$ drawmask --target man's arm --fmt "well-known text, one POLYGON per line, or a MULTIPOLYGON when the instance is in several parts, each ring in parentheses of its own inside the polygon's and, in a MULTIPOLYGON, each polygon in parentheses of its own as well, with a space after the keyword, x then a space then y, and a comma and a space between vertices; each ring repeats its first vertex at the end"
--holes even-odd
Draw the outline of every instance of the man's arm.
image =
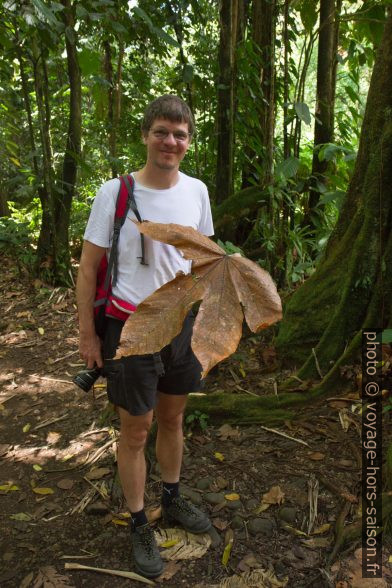
POLYGON ((99 367, 103 366, 101 350, 101 342, 95 331, 94 320, 94 304, 96 289, 97 271, 103 255, 107 249, 98 246, 88 241, 84 241, 77 280, 76 291, 79 321, 79 345, 80 357, 86 361, 87 368, 93 368, 95 364, 99 367))

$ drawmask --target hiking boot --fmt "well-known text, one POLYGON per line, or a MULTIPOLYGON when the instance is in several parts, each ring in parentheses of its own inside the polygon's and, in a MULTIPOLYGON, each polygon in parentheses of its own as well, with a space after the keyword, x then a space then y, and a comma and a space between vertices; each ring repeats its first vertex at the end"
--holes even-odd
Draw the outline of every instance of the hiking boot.
POLYGON ((145 577, 152 578, 159 576, 162 572, 164 566, 155 539, 153 530, 148 523, 134 528, 131 533, 132 551, 135 565, 138 572, 145 577))
POLYGON ((169 506, 162 505, 162 510, 165 521, 169 524, 172 523, 179 523, 186 531, 197 534, 207 532, 211 527, 211 523, 207 515, 180 496, 178 496, 172 500, 169 506))

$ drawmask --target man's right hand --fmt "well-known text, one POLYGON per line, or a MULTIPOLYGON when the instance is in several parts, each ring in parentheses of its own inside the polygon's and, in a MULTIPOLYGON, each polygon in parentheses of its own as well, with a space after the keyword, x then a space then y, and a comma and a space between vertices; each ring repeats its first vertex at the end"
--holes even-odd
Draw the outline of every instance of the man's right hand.
POLYGON ((92 369, 95 365, 102 369, 103 365, 101 347, 101 342, 95 331, 94 322, 94 302, 96 289, 97 273, 100 261, 106 250, 85 240, 83 247, 79 268, 76 291, 79 317, 79 331, 80 333, 79 346, 80 357, 85 361, 88 369, 92 369))
POLYGON ((84 360, 88 369, 92 369, 95 365, 100 368, 103 368, 103 363, 101 349, 101 340, 95 333, 89 336, 84 335, 80 334, 79 347, 80 357, 84 360))

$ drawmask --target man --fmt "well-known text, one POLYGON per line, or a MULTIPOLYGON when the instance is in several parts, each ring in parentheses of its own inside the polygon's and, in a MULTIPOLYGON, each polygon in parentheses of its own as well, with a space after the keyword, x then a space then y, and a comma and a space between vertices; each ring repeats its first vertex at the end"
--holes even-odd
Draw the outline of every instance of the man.
MULTIPOLYGON (((182 425, 187 393, 200 389, 201 366, 191 350, 192 316, 187 316, 181 333, 159 354, 128 357, 112 361, 120 338, 122 323, 108 317, 102 355, 101 342, 94 330, 93 311, 97 270, 103 254, 110 246, 119 180, 114 178, 103 185, 96 196, 86 230, 77 283, 77 296, 80 331, 80 354, 89 368, 103 366, 108 379, 108 397, 118 408, 120 419, 120 435, 117 460, 122 487, 131 515, 131 537, 134 561, 139 572, 148 577, 155 577, 163 571, 163 564, 144 510, 144 493, 146 477, 144 450, 154 410, 158 425, 156 452, 162 477, 162 508, 165 519, 180 524, 188 531, 199 533, 207 531, 212 526, 207 516, 179 496, 179 480, 183 448, 183 436, 182 425)), ((214 234, 207 188, 203 183, 180 172, 178 168, 188 149, 194 129, 192 114, 186 103, 176 96, 166 95, 155 100, 147 107, 142 124, 142 139, 148 152, 145 166, 133 175, 135 182, 134 197, 142 219, 162 223, 175 223, 193 227, 208 236, 214 234)), ((145 238, 145 256, 147 265, 140 262, 140 235, 132 220, 136 216, 130 211, 121 230, 118 248, 118 272, 113 294, 118 300, 136 306, 161 286, 175 277, 178 271, 189 273, 191 264, 172 246, 145 238)))

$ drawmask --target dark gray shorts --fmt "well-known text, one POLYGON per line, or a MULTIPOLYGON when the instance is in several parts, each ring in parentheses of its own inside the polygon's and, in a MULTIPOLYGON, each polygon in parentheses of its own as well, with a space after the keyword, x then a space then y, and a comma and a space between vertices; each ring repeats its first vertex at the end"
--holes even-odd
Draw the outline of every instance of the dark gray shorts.
POLYGON ((110 402, 125 409, 132 415, 143 415, 155 407, 156 403, 157 391, 173 395, 182 395, 192 392, 198 391, 202 388, 201 375, 202 368, 192 350, 190 345, 194 320, 193 314, 189 313, 185 319, 182 330, 172 341, 158 353, 153 354, 128 356, 117 360, 112 359, 119 344, 123 323, 119 320, 107 318, 103 348, 104 364, 104 374, 107 378, 107 391, 110 402))

